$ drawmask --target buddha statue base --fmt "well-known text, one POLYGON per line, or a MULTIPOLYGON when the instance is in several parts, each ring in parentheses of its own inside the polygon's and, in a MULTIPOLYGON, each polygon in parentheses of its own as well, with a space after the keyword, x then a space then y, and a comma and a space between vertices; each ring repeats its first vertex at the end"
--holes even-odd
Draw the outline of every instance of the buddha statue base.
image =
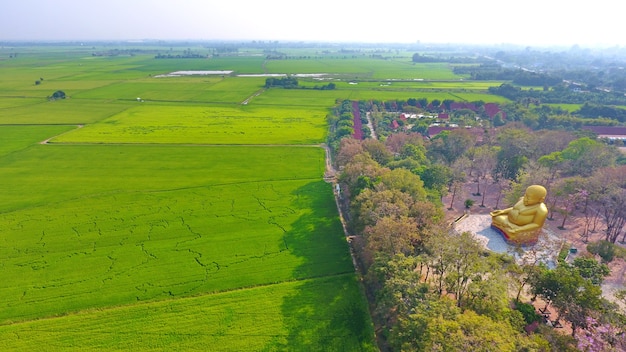
POLYGON ((500 228, 492 223, 491 228, 492 228, 502 235, 506 242, 513 245, 520 245, 524 246, 529 245, 533 245, 537 243, 542 229, 537 230, 533 230, 519 233, 513 235, 508 233, 504 230, 500 228))

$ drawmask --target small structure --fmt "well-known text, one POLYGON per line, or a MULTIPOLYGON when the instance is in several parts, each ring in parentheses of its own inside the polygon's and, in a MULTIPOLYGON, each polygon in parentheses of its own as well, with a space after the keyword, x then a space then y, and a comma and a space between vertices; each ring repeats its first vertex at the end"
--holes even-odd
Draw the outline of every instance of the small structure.
POLYGON ((590 131, 598 135, 598 138, 602 139, 615 140, 626 140, 626 127, 620 126, 585 126, 581 129, 590 131))

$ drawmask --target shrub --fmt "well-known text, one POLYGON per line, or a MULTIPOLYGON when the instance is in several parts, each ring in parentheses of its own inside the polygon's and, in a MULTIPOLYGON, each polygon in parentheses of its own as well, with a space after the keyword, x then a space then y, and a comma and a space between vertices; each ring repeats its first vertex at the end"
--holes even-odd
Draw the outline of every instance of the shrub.
POLYGON ((55 91, 49 99, 54 100, 61 99, 65 99, 66 97, 66 95, 64 91, 60 90, 56 91, 55 91))
POLYGON ((535 310, 534 306, 530 304, 521 302, 516 300, 515 305, 515 310, 519 311, 523 316, 524 320, 525 321, 527 325, 529 325, 536 321, 540 321, 541 319, 541 315, 537 314, 535 310))
POLYGON ((601 257, 604 263, 610 263, 614 259, 616 252, 615 244, 604 240, 599 241, 590 243, 587 245, 587 249, 590 253, 595 254, 601 257))

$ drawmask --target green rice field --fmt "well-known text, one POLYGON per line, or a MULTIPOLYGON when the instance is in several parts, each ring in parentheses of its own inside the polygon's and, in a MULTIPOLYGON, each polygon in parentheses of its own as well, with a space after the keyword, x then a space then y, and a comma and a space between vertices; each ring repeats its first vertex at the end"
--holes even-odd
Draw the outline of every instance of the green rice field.
POLYGON ((488 83, 466 82, 445 64, 412 64, 407 53, 388 61, 370 58, 346 59, 321 55, 310 59, 266 60, 260 52, 202 59, 155 59, 153 55, 170 52, 171 47, 144 47, 134 55, 96 56, 112 47, 64 46, 20 47, 18 58, 5 58, 16 49, 0 48, 0 237, 0 351, 60 350, 343 351, 373 351, 377 349, 367 303, 354 269, 335 203, 332 185, 323 180, 325 168, 326 117, 336 102, 345 99, 401 99, 414 98, 501 101, 487 94, 488 83), (328 73, 337 86, 335 90, 311 89, 327 82, 303 77, 301 85, 310 89, 264 89, 265 73, 328 73), (219 70, 233 73, 201 76, 158 77, 179 70, 219 70), (67 99, 53 101, 46 98, 63 89, 67 99))
POLYGON ((141 106, 128 109, 111 117, 51 140, 51 142, 72 143, 174 143, 197 144, 316 144, 324 142, 326 130, 324 109, 301 109, 286 107, 239 106, 231 107, 212 106, 208 107, 181 105, 172 105, 137 103, 141 106))

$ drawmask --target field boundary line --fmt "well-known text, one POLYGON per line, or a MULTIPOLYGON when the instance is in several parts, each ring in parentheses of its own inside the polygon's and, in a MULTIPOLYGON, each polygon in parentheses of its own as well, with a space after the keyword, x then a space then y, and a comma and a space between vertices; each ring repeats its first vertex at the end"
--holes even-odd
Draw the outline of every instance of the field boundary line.
POLYGON ((67 131, 55 136, 50 137, 47 139, 43 141, 39 142, 39 144, 46 145, 44 144, 49 144, 49 141, 54 138, 56 138, 63 135, 74 131, 80 129, 84 127, 84 124, 78 124, 80 125, 75 125, 77 126, 76 129, 67 131))

